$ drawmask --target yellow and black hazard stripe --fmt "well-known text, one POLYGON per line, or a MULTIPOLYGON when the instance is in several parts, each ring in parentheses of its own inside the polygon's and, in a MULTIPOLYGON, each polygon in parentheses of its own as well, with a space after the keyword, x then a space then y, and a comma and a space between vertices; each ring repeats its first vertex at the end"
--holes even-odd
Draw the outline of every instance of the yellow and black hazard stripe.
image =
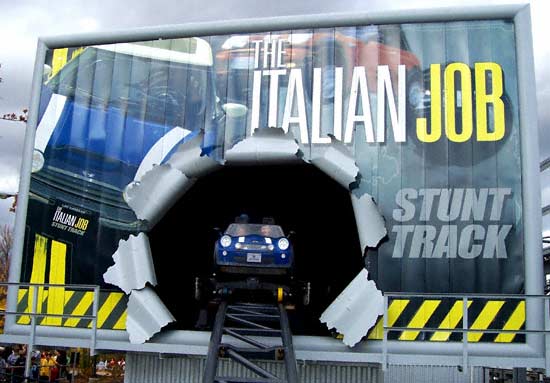
MULTIPOLYGON (((43 325, 86 328, 91 326, 93 322, 89 319, 82 319, 77 316, 93 316, 93 309, 94 291, 75 290, 64 286, 66 283, 67 265, 70 261, 71 244, 50 238, 43 234, 36 233, 34 239, 34 248, 32 262, 32 268, 29 282, 36 284, 52 284, 61 286, 49 287, 38 287, 37 296, 38 301, 36 305, 38 313, 60 315, 71 315, 75 317, 65 318, 44 315, 39 317, 38 324, 43 325)), ((121 330, 125 329, 127 300, 127 296, 122 292, 100 291, 99 298, 97 324, 98 328, 121 330)), ((19 288, 17 311, 23 313, 31 312, 33 305, 32 298, 34 294, 33 288, 19 288)), ((17 318, 17 324, 29 324, 31 320, 30 315, 22 315, 17 318)))
MULTIPOLYGON (((422 299, 395 299, 389 302, 387 327, 403 327, 417 330, 389 330, 387 339, 405 341, 427 341, 438 342, 462 340, 462 334, 454 329, 463 329, 463 299, 422 299), (429 328, 426 332, 416 329, 429 328)), ((511 331, 524 329, 525 319, 525 301, 517 299, 506 299, 500 300, 475 298, 468 300, 468 328, 477 331, 468 333, 468 342, 495 342, 499 343, 524 342, 524 335, 511 332, 493 332, 501 330, 511 331)), ((368 335, 368 339, 383 339, 383 318, 381 317, 368 335)))
MULTIPOLYGON (((94 291, 71 290, 56 286, 48 288, 39 288, 37 295, 37 312, 45 314, 44 316, 38 316, 37 324, 42 325, 83 328, 92 328, 92 320, 82 318, 78 316, 93 316, 94 291), (46 314, 65 315, 73 316, 65 318, 50 316, 46 314)), ((121 292, 114 292, 100 291, 97 318, 97 328, 119 330, 124 330, 126 326, 126 320, 127 296, 121 292)), ((31 312, 33 304, 33 288, 19 288, 17 311, 23 313, 31 312)), ((17 324, 28 324, 32 321, 30 315, 20 315, 17 319, 17 324)))

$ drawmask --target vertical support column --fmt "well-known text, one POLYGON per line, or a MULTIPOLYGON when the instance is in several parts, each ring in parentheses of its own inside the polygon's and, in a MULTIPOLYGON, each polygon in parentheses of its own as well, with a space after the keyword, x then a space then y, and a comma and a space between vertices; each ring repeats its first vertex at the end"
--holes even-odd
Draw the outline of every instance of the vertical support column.
POLYGON ((545 373, 547 376, 550 372, 550 300, 544 297, 544 319, 545 327, 544 325, 545 334, 544 332, 545 346, 545 373))
POLYGON ((227 306, 227 302, 223 301, 219 305, 215 320, 214 327, 211 334, 204 375, 203 376, 203 383, 213 383, 216 375, 220 342, 223 334, 223 328, 227 306))
MULTIPOLYGON (((20 173, 19 196, 16 214, 15 224, 9 271, 9 282, 16 283, 20 282, 23 261, 24 245, 24 240, 26 229, 26 216, 27 212, 32 163, 32 154, 34 149, 35 133, 37 125, 40 100, 40 90, 43 84, 43 75, 46 52, 47 47, 41 39, 37 44, 37 52, 34 67, 34 71, 32 85, 33 90, 29 107, 29 114, 27 123, 23 153, 23 159, 20 173)), ((18 297, 18 288, 8 289, 7 306, 7 310, 13 312, 17 311, 18 297)), ((16 316, 6 317, 5 328, 8 329, 15 324, 16 316)))
POLYGON ((92 329, 92 336, 90 350, 90 355, 93 356, 95 355, 96 339, 97 335, 97 331, 98 309, 100 296, 100 290, 99 286, 95 286, 94 289, 93 310, 92 329))
POLYGON ((462 336, 463 345, 462 368, 462 375, 464 383, 468 383, 472 380, 468 373, 468 338, 469 334, 467 331, 469 327, 468 318, 468 298, 463 297, 462 301, 463 321, 462 327, 463 331, 462 336))
MULTIPOLYGON (((24 376, 29 378, 30 373, 32 353, 34 346, 35 341, 36 323, 37 304, 38 288, 32 288, 33 293, 33 297, 31 313, 31 326, 28 345, 27 346, 27 352, 25 365, 24 376)), ((31 290, 29 286, 29 292, 31 290)))
POLYGON ((387 365, 387 357, 388 351, 387 338, 388 332, 387 328, 388 324, 388 297, 389 296, 385 295, 383 297, 384 301, 383 318, 383 330, 382 357, 382 371, 386 371, 388 366, 387 365))
POLYGON ((292 339, 292 335, 290 331, 290 327, 286 311, 283 305, 279 304, 280 319, 280 323, 282 334, 282 338, 285 355, 284 354, 287 379, 287 383, 299 383, 298 374, 292 339))

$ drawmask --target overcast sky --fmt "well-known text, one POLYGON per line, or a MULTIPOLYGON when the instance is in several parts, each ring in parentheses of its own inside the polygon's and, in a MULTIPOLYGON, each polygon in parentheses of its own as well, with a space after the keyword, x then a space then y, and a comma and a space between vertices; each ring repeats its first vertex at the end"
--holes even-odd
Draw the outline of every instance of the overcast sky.
MULTIPOLYGON (((58 0, 48 7, 45 1, 20 0, 16 1, 0 0, 2 12, 0 16, 0 77, 4 78, 0 86, 0 114, 18 112, 29 105, 32 74, 38 37, 76 33, 117 30, 137 27, 203 21, 211 21, 246 18, 319 13, 372 11, 410 8, 412 13, 421 8, 466 5, 517 3, 519 0, 418 0, 285 0, 269 1, 247 0, 158 0, 152 1, 130 0, 96 0, 92 1, 58 0)), ((542 159, 550 156, 550 72, 550 45, 547 41, 550 29, 547 17, 550 12, 550 0, 532 0, 532 15, 539 115, 539 128, 542 133, 540 145, 542 159)), ((0 192, 16 191, 18 182, 18 170, 20 166, 25 125, 20 123, 7 123, 0 120, 0 192)), ((0 200, 0 224, 13 221, 13 215, 6 212, 10 201, 0 200)), ((550 189, 546 189, 544 198, 550 203, 550 189)))

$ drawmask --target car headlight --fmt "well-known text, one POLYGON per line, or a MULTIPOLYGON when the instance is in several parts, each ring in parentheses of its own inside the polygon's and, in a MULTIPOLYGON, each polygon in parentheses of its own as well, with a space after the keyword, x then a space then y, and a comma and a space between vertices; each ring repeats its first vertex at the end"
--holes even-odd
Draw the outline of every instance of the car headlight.
POLYGON ((289 243, 288 239, 284 238, 280 238, 277 244, 279 248, 279 249, 284 250, 288 249, 289 245, 289 243))
POLYGON ((31 173, 35 173, 39 171, 43 168, 44 164, 44 158, 43 153, 36 149, 34 149, 33 153, 32 162, 31 173))
POLYGON ((223 235, 220 240, 220 244, 224 247, 227 247, 231 245, 231 237, 227 235, 223 235))

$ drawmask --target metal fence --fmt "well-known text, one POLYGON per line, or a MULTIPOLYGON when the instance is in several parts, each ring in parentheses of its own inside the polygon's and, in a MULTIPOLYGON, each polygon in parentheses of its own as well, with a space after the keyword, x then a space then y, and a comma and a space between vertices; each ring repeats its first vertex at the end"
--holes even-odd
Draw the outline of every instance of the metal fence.
POLYGON ((513 336, 520 335, 537 334, 544 337, 545 343, 545 369, 550 372, 550 296, 542 295, 526 295, 512 294, 508 295, 474 294, 432 294, 389 292, 384 294, 384 315, 382 319, 382 369, 386 372, 388 364, 388 350, 389 334, 396 332, 412 332, 418 334, 439 334, 443 333, 452 334, 456 333, 460 334, 460 341, 462 345, 462 371, 468 371, 470 354, 469 346, 478 340, 480 336, 472 335, 495 334, 501 337, 508 335, 513 336), (544 327, 525 329, 524 323, 527 315, 525 311, 522 325, 512 329, 502 328, 491 328, 488 323, 482 326, 475 326, 476 323, 471 321, 469 317, 469 308, 473 300, 485 300, 493 302, 519 301, 524 303, 524 311, 526 302, 532 301, 543 300, 544 304, 544 327), (391 318, 390 311, 390 301, 406 299, 421 299, 426 301, 435 300, 449 300, 455 302, 454 306, 461 302, 458 319, 454 324, 445 326, 444 320, 437 326, 426 325, 427 320, 415 322, 414 318, 405 325, 399 324, 394 320, 390 323, 391 318), (415 326, 415 323, 423 324, 415 326), (457 326, 461 322, 461 327, 457 326))
MULTIPOLYGON (((452 334, 454 338, 445 338, 455 345, 459 344, 461 352, 455 353, 455 360, 461 360, 460 366, 465 373, 472 367, 481 365, 479 361, 471 362, 471 357, 475 356, 475 348, 473 344, 479 342, 480 334, 496 334, 495 338, 516 338, 517 343, 526 343, 525 338, 531 334, 544 338, 545 352, 536 359, 539 368, 543 362, 548 372, 550 368, 550 296, 538 295, 437 294, 401 293, 384 293, 384 315, 380 320, 379 352, 370 359, 364 358, 365 363, 371 360, 376 363, 381 362, 382 370, 386 371, 389 364, 411 364, 404 361, 397 361, 388 357, 397 355, 392 348, 392 341, 396 338, 395 334, 404 339, 421 340, 437 337, 442 338, 441 334, 452 334), (411 301, 416 299, 423 302, 448 301, 459 319, 448 325, 440 321, 435 325, 428 320, 420 321, 410 320, 402 321, 396 320, 392 304, 400 300, 407 300, 411 301), (494 302, 520 302, 514 307, 522 307, 523 311, 522 318, 515 327, 504 325, 498 328, 488 326, 476 326, 476 318, 472 316, 470 306, 474 300, 482 300, 494 302), (539 320, 534 322, 539 324, 540 328, 525 325, 528 313, 527 305, 538 303, 544 306, 544 321, 542 327, 539 320)), ((17 320, 28 316, 28 331, 23 331, 17 339, 28 345, 25 376, 29 376, 31 358, 30 353, 36 343, 36 328, 47 322, 44 318, 71 318, 88 320, 86 328, 78 340, 79 346, 89 348, 91 355, 95 354, 98 325, 98 316, 100 288, 94 285, 69 285, 14 283, 0 283, 0 289, 12 288, 27 291, 29 303, 24 310, 9 311, 0 309, 0 316, 15 318, 11 323, 22 323, 17 320), (85 315, 78 315, 67 313, 56 314, 39 309, 40 295, 45 291, 59 289, 85 290, 93 296, 92 310, 85 315)), ((148 352, 154 352, 158 349, 162 349, 162 344, 155 345, 146 343, 148 352)), ((114 349, 126 350, 124 342, 119 342, 114 349)), ((52 345, 60 339, 52 337, 47 345, 52 345)), ((100 347, 110 349, 107 341, 100 347)), ((15 339, 10 332, 5 339, 15 339)), ((430 364, 418 362, 413 364, 430 364)), ((133 350, 141 350, 138 346, 133 350)), ((489 363, 482 365, 493 366, 489 363)), ((530 367, 522 365, 516 367, 530 367)), ((496 356, 491 360, 497 360, 496 356)))
POLYGON ((5 319, 9 316, 13 316, 16 318, 28 317, 30 327, 28 337, 26 342, 27 346, 27 351, 24 369, 24 375, 10 374, 10 378, 19 381, 34 381, 31 375, 31 366, 32 352, 36 343, 36 330, 38 323, 47 318, 53 318, 66 319, 70 318, 79 319, 86 319, 91 321, 91 327, 89 330, 89 337, 88 346, 91 356, 95 354, 97 334, 97 316, 98 312, 100 288, 96 285, 72 285, 20 283, 1 282, 0 289, 15 288, 19 289, 26 288, 29 295, 30 303, 25 311, 9 311, 5 309, 0 309, 0 315, 5 319), (56 289, 67 289, 93 292, 92 311, 92 315, 77 315, 73 314, 41 312, 38 308, 38 302, 43 300, 42 296, 45 291, 50 291, 56 289))

